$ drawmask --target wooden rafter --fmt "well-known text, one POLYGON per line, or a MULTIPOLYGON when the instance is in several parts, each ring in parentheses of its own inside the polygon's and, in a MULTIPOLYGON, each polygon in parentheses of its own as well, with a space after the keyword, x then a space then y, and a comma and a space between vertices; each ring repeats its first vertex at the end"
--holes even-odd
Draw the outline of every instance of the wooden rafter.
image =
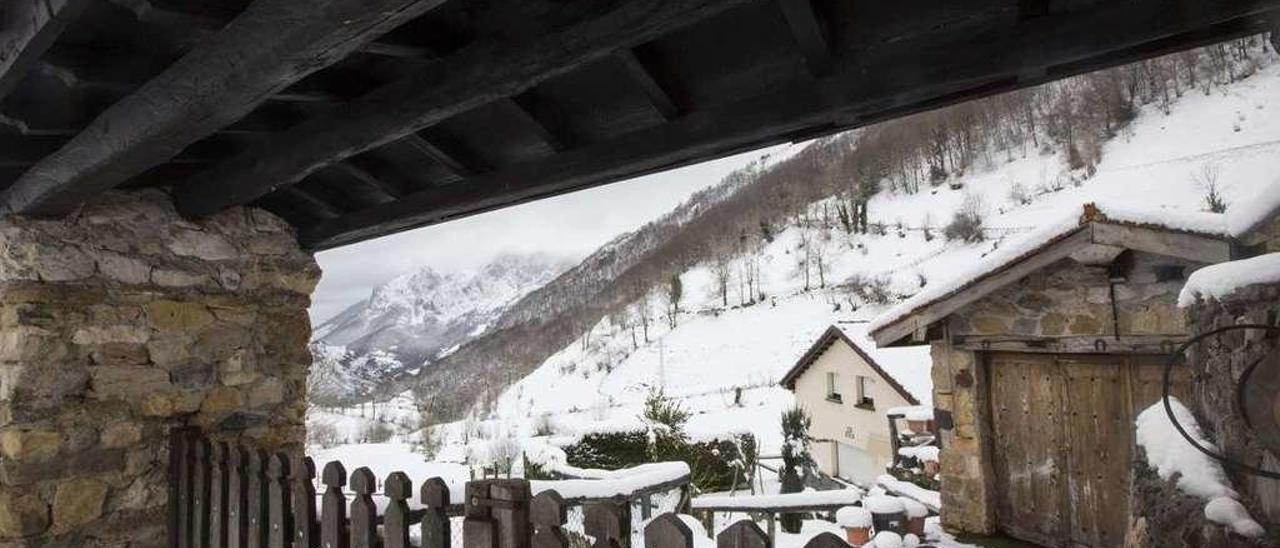
POLYGON ((185 147, 238 120, 263 101, 308 74, 333 63, 404 22, 440 5, 445 0, 257 0, 215 36, 200 44, 160 75, 106 110, 75 138, 24 174, 0 196, 0 203, 9 214, 52 215, 68 212, 87 196, 110 188, 177 155, 185 147))
POLYGON ((386 205, 355 212, 303 229, 300 236, 306 246, 322 249, 606 183, 787 140, 800 139, 986 95, 1203 44, 1207 41, 1260 30, 1259 14, 1277 7, 1274 2, 1254 1, 1246 5, 1233 0, 1210 2, 1218 28, 1196 33, 1200 23, 1176 17, 1146 17, 1160 9, 1158 0, 1099 5, 1092 10, 1028 21, 1022 28, 993 30, 975 44, 967 29, 949 37, 924 36, 866 51, 862 58, 845 61, 840 70, 815 84, 801 83, 709 110, 693 112, 673 122, 471 179, 465 183, 423 190, 386 205), (1037 81, 1019 80, 1025 48, 1037 48, 1037 57, 1048 68, 1037 81), (1122 35, 1111 36, 1106 54, 1097 54, 1096 28, 1143 19, 1122 35), (911 63, 900 62, 907 51, 918 52, 911 63), (870 82, 863 74, 877 74, 870 82))
POLYGON ((824 75, 830 72, 832 65, 831 49, 822 26, 813 8, 812 0, 777 0, 791 33, 804 57, 811 72, 816 75, 824 75))
POLYGON ((0 8, 0 100, 7 96, 28 71, 37 64, 42 54, 48 49, 67 26, 83 9, 90 0, 6 0, 0 8))
POLYGON ((264 146, 227 161, 178 189, 178 209, 189 215, 207 215, 235 205, 251 202, 277 188, 298 182, 308 174, 331 163, 400 138, 455 115, 496 100, 505 100, 543 81, 628 47, 643 43, 746 2, 742 0, 614 0, 610 2, 581 3, 582 15, 569 24, 523 44, 484 43, 439 61, 416 74, 383 87, 341 108, 303 123, 264 146))
POLYGON ((615 55, 630 79, 642 92, 656 111, 666 120, 673 120, 681 114, 681 109, 673 97, 659 82, 648 68, 640 60, 632 49, 622 49, 615 55))

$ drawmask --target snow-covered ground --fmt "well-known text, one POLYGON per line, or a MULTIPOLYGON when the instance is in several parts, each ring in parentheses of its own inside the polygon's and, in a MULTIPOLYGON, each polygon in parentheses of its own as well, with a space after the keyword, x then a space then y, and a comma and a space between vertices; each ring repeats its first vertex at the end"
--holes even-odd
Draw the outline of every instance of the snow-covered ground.
MULTIPOLYGON (((1260 202, 1273 203, 1280 194, 1280 114, 1274 98, 1280 97, 1280 64, 1271 62, 1250 78, 1205 95, 1197 91, 1184 94, 1167 113, 1145 107, 1121 135, 1106 144, 1096 173, 1087 179, 1067 172, 1061 158, 1028 148, 1027 155, 994 153, 990 165, 969 171, 958 190, 946 184, 911 195, 882 192, 870 200, 871 221, 888 224, 887 234, 849 235, 836 226, 826 230, 789 225, 758 255, 765 301, 744 307, 723 308, 709 265, 682 274, 685 297, 676 327, 668 328, 655 302, 647 342, 638 329, 601 321, 589 334, 547 359, 533 373, 504 390, 494 403, 466 420, 436 427, 443 446, 437 461, 482 457, 487 440, 509 436, 523 442, 549 429, 556 437, 637 424, 645 394, 659 386, 693 413, 688 429, 696 438, 750 431, 761 442, 763 455, 776 453, 781 441, 778 417, 794 402, 790 393, 775 384, 824 329, 837 322, 870 321, 888 307, 852 301, 842 290, 806 289, 796 266, 802 240, 821 247, 827 260, 825 279, 830 287, 855 277, 884 281, 895 297, 904 298, 945 282, 997 249, 1016 246, 1018 240, 1050 221, 1079 213, 1085 203, 1120 204, 1175 216, 1204 211, 1206 190, 1193 174, 1208 169, 1217 173, 1217 188, 1229 205, 1224 218, 1228 232, 1260 202), (968 196, 980 196, 986 207, 987 242, 963 245, 945 242, 940 229, 968 196), (1014 187, 1033 195, 1028 204, 1009 198, 1014 187), (932 227, 932 239, 925 238, 924 226, 932 227)), ((465 464, 413 463, 409 443, 418 440, 416 433, 401 433, 394 444, 335 448, 316 455, 364 464, 384 460, 394 467, 458 479, 469 473, 465 464)), ((370 421, 349 411, 313 413, 309 421, 334 424, 351 439, 370 421)), ((382 407, 382 420, 415 425, 415 409, 407 396, 382 407)), ((835 528, 834 524, 813 520, 801 535, 781 537, 779 546, 799 546, 815 533, 835 528)), ((734 289, 729 304, 740 301, 734 289)))

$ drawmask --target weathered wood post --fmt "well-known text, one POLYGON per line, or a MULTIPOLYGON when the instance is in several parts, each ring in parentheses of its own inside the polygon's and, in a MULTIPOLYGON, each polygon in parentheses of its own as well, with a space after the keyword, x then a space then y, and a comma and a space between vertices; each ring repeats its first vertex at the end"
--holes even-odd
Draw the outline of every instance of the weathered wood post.
POLYGON ((170 490, 171 509, 170 530, 170 545, 180 548, 190 548, 192 544, 192 500, 194 496, 194 447, 197 441, 193 429, 177 428, 171 431, 171 470, 172 478, 170 490))
POLYGON ((368 467, 360 467, 353 472, 350 479, 350 485, 355 495, 350 504, 350 548, 377 548, 379 544, 377 529, 376 507, 371 495, 376 491, 377 479, 368 467))
POLYGON ((343 490, 347 482, 347 475, 345 469, 340 462, 335 461, 325 464, 322 475, 322 480, 326 488, 322 501, 320 534, 321 548, 348 548, 350 539, 348 528, 346 511, 347 505, 343 490))
POLYGON ((266 479, 267 457, 265 452, 259 449, 249 449, 246 514, 247 518, 247 548, 262 548, 266 547, 267 522, 266 479))
POLYGON ((650 522, 644 529, 644 548, 693 548, 693 537, 692 532, 689 528, 675 513, 665 513, 650 522))
POLYGON ((227 481, 228 470, 227 461, 228 453, 227 444, 222 442, 214 442, 212 446, 212 458, 210 479, 209 516, 209 532, 208 536, 210 548, 223 548, 227 543, 226 525, 227 481))
POLYGON ((467 483, 465 487, 465 503, 463 527, 463 540, 464 548, 498 548, 497 539, 497 525, 492 516, 492 508, 489 504, 490 500, 490 485, 489 480, 475 480, 467 483))
POLYGON ((229 449, 228 498, 226 503, 227 509, 227 547, 232 548, 245 548, 247 536, 247 483, 248 475, 247 468, 248 452, 242 447, 238 445, 231 445, 229 449))
POLYGON ((717 548, 772 548, 769 540, 765 533, 759 526, 749 519, 742 519, 729 526, 716 537, 717 548))
POLYGON ((529 481, 521 479, 496 479, 491 481, 490 494, 492 501, 492 515, 497 523, 498 539, 500 548, 530 548, 532 532, 529 518, 531 491, 529 481))
POLYGON ((318 524, 315 511, 316 491, 313 481, 316 476, 316 470, 314 462, 311 458, 298 454, 291 465, 292 473, 290 477, 292 514, 292 532, 295 548, 309 548, 317 545, 318 536, 318 524))
POLYGON ((531 505, 531 519, 535 528, 532 540, 532 548, 568 548, 569 542, 563 530, 563 526, 567 521, 567 507, 562 497, 556 491, 544 491, 533 498, 531 505))
MULTIPOLYGON (((267 548, 288 548, 292 546, 292 519, 293 510, 290 498, 290 491, 291 487, 289 483, 290 472, 289 459, 285 454, 275 453, 269 457, 266 474, 267 490, 267 548)), ((311 499, 313 508, 315 499, 311 499)))
POLYGON ((447 511, 450 504, 450 494, 448 486, 441 478, 436 477, 426 480, 421 489, 420 500, 427 507, 421 523, 421 536, 423 548, 451 548, 451 525, 447 511))
POLYGON ((210 480, 211 472, 210 457, 211 449, 208 440, 200 439, 195 443, 195 458, 193 464, 193 496, 191 503, 192 525, 191 523, 192 546, 196 548, 209 548, 210 532, 209 522, 210 514, 209 509, 210 480))
POLYGON ((384 482, 384 492, 389 500, 384 516, 383 530, 384 548, 411 548, 409 537, 409 508, 406 500, 413 495, 412 483, 408 476, 402 472, 391 473, 384 482))
POLYGON ((631 535, 630 528, 630 509, 628 505, 611 502, 597 502, 584 505, 584 529, 586 534, 596 539, 592 546, 596 548, 607 548, 613 546, 621 548, 630 548, 631 535))

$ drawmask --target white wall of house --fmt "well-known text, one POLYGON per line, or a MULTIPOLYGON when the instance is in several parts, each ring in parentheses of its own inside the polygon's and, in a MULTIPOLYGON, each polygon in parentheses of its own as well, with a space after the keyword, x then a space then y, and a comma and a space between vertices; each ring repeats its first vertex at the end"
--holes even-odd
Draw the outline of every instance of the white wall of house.
POLYGON ((909 401, 900 394, 843 340, 837 340, 794 381, 795 400, 812 416, 811 437, 824 441, 814 443, 811 450, 819 467, 824 473, 857 481, 870 480, 893 461, 889 429, 885 413, 889 408, 910 405, 909 401), (867 379, 862 383, 871 402, 870 406, 860 405, 859 378, 867 379), (839 395, 838 399, 831 397, 831 387, 839 395))

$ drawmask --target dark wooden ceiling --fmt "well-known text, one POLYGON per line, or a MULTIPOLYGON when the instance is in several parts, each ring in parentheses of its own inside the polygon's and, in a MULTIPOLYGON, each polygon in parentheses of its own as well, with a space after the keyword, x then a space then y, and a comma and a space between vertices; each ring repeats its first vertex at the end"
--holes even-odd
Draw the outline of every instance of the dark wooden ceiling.
POLYGON ((63 215, 111 187, 169 186, 180 211, 194 218, 240 204, 258 204, 291 222, 308 248, 323 249, 780 142, 802 139, 1126 62, 1277 28, 1278 0, 537 0, 4 0, 0 44, 0 199, 5 215, 63 215))

